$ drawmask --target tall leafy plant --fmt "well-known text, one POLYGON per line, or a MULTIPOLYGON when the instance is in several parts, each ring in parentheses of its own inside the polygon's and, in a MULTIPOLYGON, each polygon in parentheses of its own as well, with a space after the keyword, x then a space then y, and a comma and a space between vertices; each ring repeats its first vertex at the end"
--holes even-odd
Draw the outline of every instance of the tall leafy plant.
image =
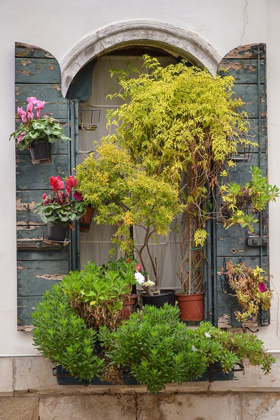
POLYGON ((97 152, 91 155, 81 164, 76 167, 76 177, 78 181, 78 187, 83 196, 84 202, 92 204, 97 210, 95 220, 99 223, 117 226, 117 230, 111 241, 117 244, 122 251, 128 255, 136 253, 142 265, 144 272, 146 264, 143 255, 146 250, 151 262, 156 281, 157 289, 160 281, 158 265, 150 250, 150 246, 154 234, 167 235, 171 221, 183 211, 183 206, 180 202, 178 184, 172 185, 157 174, 150 174, 135 164, 127 150, 118 147, 105 139, 101 146, 97 147, 97 152), (141 226, 144 232, 144 244, 139 247, 131 237, 130 232, 131 226, 141 226))

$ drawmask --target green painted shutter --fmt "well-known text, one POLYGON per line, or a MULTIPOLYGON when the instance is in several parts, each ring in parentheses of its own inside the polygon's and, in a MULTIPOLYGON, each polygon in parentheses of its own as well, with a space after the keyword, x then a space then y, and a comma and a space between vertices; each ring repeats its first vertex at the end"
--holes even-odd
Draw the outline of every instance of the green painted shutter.
MULTIPOLYGON (((16 179, 17 201, 17 253, 18 275, 18 330, 28 331, 32 328, 31 313, 44 291, 59 281, 71 268, 75 268, 76 255, 77 251, 75 234, 71 236, 71 243, 67 247, 59 244, 46 244, 41 240, 46 234, 46 227, 41 221, 38 215, 33 214, 31 210, 33 203, 40 201, 43 193, 49 189, 49 177, 59 175, 62 179, 70 174, 70 170, 73 166, 71 160, 75 146, 74 142, 63 142, 59 141, 52 146, 52 162, 34 165, 31 160, 30 151, 16 152, 16 179)), ((15 110, 23 105, 25 109, 27 97, 34 96, 46 102, 44 110, 52 112, 53 117, 65 123, 65 135, 71 134, 69 121, 71 109, 74 110, 75 106, 62 97, 60 85, 61 79, 59 64, 55 58, 46 51, 33 46, 16 43, 15 60, 15 110)), ((16 111, 16 124, 19 122, 16 111)))
MULTIPOLYGON (((266 110, 266 44, 253 44, 236 48, 224 57, 220 64, 219 69, 228 69, 227 73, 235 78, 234 90, 246 105, 242 109, 247 111, 251 127, 249 134, 251 141, 258 142, 260 148, 255 148, 248 155, 242 151, 235 157, 236 163, 236 168, 230 171, 230 182, 245 183, 251 178, 249 172, 250 166, 260 166, 265 176, 267 172, 267 133, 266 110)), ((225 262, 231 260, 234 264, 242 261, 253 267, 259 266, 268 272, 269 268, 268 257, 268 212, 266 211, 258 215, 259 223, 255 225, 255 234, 256 238, 252 238, 252 234, 247 230, 237 226, 231 227, 227 230, 224 229, 221 222, 217 221, 213 227, 214 269, 214 288, 213 292, 214 308, 214 324, 222 327, 237 327, 241 325, 235 318, 234 313, 238 306, 236 298, 223 293, 223 287, 219 273, 225 262)), ((269 312, 262 312, 259 321, 259 325, 267 325, 269 321, 269 312)))

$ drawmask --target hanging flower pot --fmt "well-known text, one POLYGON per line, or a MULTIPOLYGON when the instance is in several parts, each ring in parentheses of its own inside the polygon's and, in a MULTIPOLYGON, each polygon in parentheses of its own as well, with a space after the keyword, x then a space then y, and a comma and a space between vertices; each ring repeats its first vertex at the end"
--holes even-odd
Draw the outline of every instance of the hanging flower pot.
POLYGON ((58 242, 62 242, 65 240, 67 232, 68 232, 68 226, 64 226, 60 224, 54 224, 50 222, 48 222, 47 225, 47 234, 48 240, 56 241, 58 242))
POLYGON ((180 317, 181 321, 204 321, 204 293, 194 294, 181 294, 177 293, 176 296, 180 310, 180 317))
POLYGON ((49 143, 47 139, 41 139, 33 142, 30 147, 30 151, 33 165, 34 164, 51 162, 52 161, 51 156, 51 144, 49 143))
POLYGON ((86 213, 81 217, 80 222, 80 232, 87 233, 89 232, 90 227, 92 220, 94 212, 94 208, 90 207, 92 206, 87 206, 86 209, 86 213))
POLYGON ((128 300, 127 300, 123 302, 122 315, 122 317, 124 320, 129 319, 130 315, 133 311, 137 300, 137 294, 130 294, 128 300))

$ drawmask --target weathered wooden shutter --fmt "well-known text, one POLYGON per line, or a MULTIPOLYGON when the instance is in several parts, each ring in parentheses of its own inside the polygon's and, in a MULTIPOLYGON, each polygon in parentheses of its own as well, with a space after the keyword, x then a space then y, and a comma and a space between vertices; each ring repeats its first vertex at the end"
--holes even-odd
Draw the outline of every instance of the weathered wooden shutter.
MULTIPOLYGON (((43 193, 49 189, 49 177, 59 175, 62 179, 68 176, 71 172, 75 142, 63 142, 59 141, 52 146, 52 163, 33 165, 29 151, 16 152, 17 222, 17 249, 18 271, 18 329, 27 331, 31 329, 32 322, 30 315, 34 307, 41 297, 43 292, 59 281, 70 269, 75 268, 77 248, 75 234, 71 235, 71 243, 67 247, 59 244, 47 244, 41 239, 46 235, 45 226, 41 221, 38 215, 33 214, 31 210, 34 202, 39 202, 43 193)), ((55 58, 46 51, 36 47, 19 43, 16 43, 15 60, 15 109, 22 106, 26 107, 27 97, 34 96, 46 102, 44 110, 52 112, 53 117, 65 123, 65 134, 69 136, 71 113, 76 107, 62 97, 60 86, 61 78, 59 65, 55 58)), ((18 117, 16 112, 16 124, 18 117)))
MULTIPOLYGON (((227 73, 235 78, 234 90, 246 105, 242 108, 248 113, 251 128, 249 135, 251 140, 257 142, 260 147, 252 149, 252 153, 247 154, 246 151, 241 151, 235 158, 237 168, 230 170, 230 182, 245 183, 250 179, 250 166, 257 166, 261 168, 265 176, 267 172, 267 133, 266 110, 266 44, 254 44, 236 48, 226 55, 220 63, 219 69, 227 69, 227 73)), ((238 306, 236 298, 224 293, 219 273, 225 262, 230 260, 235 264, 241 261, 252 267, 260 266, 268 273, 268 212, 266 211, 258 215, 259 223, 255 225, 255 237, 246 229, 236 226, 232 227, 227 230, 224 229, 221 222, 217 221, 214 226, 213 238, 214 258, 214 288, 213 292, 214 308, 214 324, 223 327, 236 327, 241 325, 235 318, 234 313, 238 306)), ((259 325, 267 325, 269 321, 269 312, 262 312, 259 321, 259 325)))

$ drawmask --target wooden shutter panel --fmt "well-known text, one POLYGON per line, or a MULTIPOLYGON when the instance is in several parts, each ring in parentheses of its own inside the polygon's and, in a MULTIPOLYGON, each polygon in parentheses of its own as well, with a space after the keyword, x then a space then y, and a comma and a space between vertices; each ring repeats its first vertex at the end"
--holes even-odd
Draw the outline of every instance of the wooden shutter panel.
MULTIPOLYGON (((251 129, 248 134, 251 140, 257 142, 260 147, 252 150, 252 154, 248 156, 241 151, 237 156, 236 169, 230 169, 230 182, 245 183, 249 181, 250 177, 249 171, 251 166, 259 166, 265 176, 267 172, 267 132, 266 109, 266 44, 254 44, 236 48, 226 55, 220 63, 219 70, 226 69, 228 74, 235 78, 234 92, 245 102, 243 109, 248 113, 251 129)), ((249 231, 238 226, 231 227, 227 230, 224 229, 221 222, 217 221, 214 227, 214 236, 213 240, 214 246, 214 324, 222 327, 237 327, 241 325, 235 318, 234 313, 238 306, 236 298, 224 294, 219 273, 225 262, 230 260, 235 264, 242 261, 248 266, 256 267, 257 265, 261 267, 268 273, 269 268, 268 255, 268 212, 266 211, 258 215, 259 223, 255 225, 255 235, 263 238, 263 246, 254 246, 249 239, 252 235, 249 231)), ((269 312, 262 312, 259 321, 259 325, 267 325, 269 321, 269 312)))
MULTIPOLYGON (((38 215, 33 214, 30 210, 35 202, 41 201, 42 193, 49 189, 49 177, 59 175, 62 179, 70 174, 70 158, 72 143, 68 141, 64 142, 58 141, 52 147, 52 163, 32 165, 30 151, 16 152, 16 179, 17 201, 17 253, 18 275, 18 330, 29 331, 32 327, 30 314, 44 291, 59 281, 72 268, 70 263, 71 245, 65 246, 57 244, 48 245, 41 241, 46 232, 46 227, 41 221, 38 215)), ((60 86, 61 81, 60 68, 56 59, 49 53, 43 49, 28 45, 16 43, 15 58, 15 110, 19 107, 26 106, 27 97, 34 96, 46 102, 44 110, 52 112, 53 117, 65 123, 65 134, 69 136, 69 112, 70 108, 67 100, 62 97, 60 86)), ((18 116, 16 111, 16 124, 18 116)))

